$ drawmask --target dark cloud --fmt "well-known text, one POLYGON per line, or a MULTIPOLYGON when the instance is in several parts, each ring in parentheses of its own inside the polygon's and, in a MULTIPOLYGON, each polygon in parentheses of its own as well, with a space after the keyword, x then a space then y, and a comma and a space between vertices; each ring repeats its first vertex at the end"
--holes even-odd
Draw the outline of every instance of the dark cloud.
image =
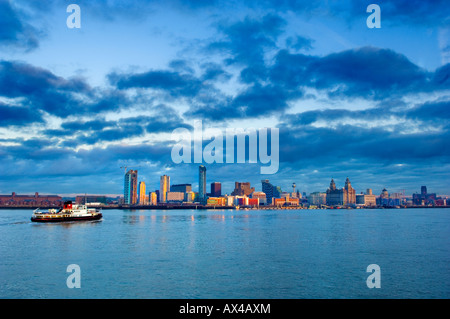
POLYGON ((450 100, 446 101, 436 102, 427 102, 423 104, 418 105, 411 109, 406 112, 406 117, 413 118, 418 120, 427 121, 431 121, 437 125, 440 123, 442 124, 446 124, 450 122, 450 100))
POLYGON ((379 128, 371 128, 361 127, 348 125, 338 125, 332 128, 305 126, 281 126, 280 135, 280 157, 280 162, 296 163, 301 166, 316 167, 332 164, 337 167, 341 164, 350 162, 354 164, 371 163, 391 164, 400 163, 405 163, 425 165, 438 162, 448 162, 450 158, 450 150, 446 146, 450 131, 440 132, 425 132, 405 134, 398 132, 392 132, 379 128))
POLYGON ((118 89, 141 88, 147 88, 151 89, 162 90, 176 97, 183 96, 195 96, 201 90, 201 82, 193 76, 172 71, 160 70, 155 70, 143 73, 133 74, 121 74, 113 73, 108 75, 108 78, 111 84, 115 85, 118 89))
POLYGON ((285 110, 287 107, 287 101, 289 97, 288 93, 281 88, 275 85, 267 85, 263 86, 256 84, 249 88, 237 96, 233 101, 233 108, 243 109, 245 117, 257 117, 274 113, 278 113, 285 110))
MULTIPOLYGON (((202 98, 197 100, 198 104, 193 104, 190 109, 183 115, 189 118, 196 118, 207 119, 213 121, 225 121, 229 119, 243 118, 256 118, 282 112, 288 108, 287 102, 291 93, 278 86, 254 84, 242 91, 233 98, 226 96, 220 94, 202 98)), ((301 92, 296 93, 298 98, 301 92)))
POLYGON ((17 125, 21 126, 37 122, 43 122, 42 116, 38 111, 31 108, 23 107, 11 106, 4 103, 0 102, 0 127, 4 127, 8 126, 17 125))
POLYGON ((83 80, 75 78, 68 80, 55 75, 47 70, 24 63, 18 62, 0 61, 0 95, 11 98, 25 98, 25 103, 31 108, 43 110, 49 113, 64 117, 74 113, 86 111, 84 104, 75 97, 75 93, 80 94, 89 94, 90 88, 83 80))
POLYGON ((203 81, 226 81, 230 79, 232 75, 228 73, 220 64, 216 63, 210 63, 212 62, 208 63, 205 63, 201 65, 203 72, 201 79, 203 81))
MULTIPOLYGON (((64 175, 72 175, 71 165, 75 162, 83 163, 83 167, 90 168, 82 175, 90 175, 108 171, 111 171, 111 166, 116 167, 117 161, 147 161, 153 163, 165 163, 170 162, 170 147, 167 143, 163 143, 132 145, 113 145, 105 147, 97 147, 90 149, 85 149, 75 150, 71 148, 61 147, 55 147, 55 145, 47 140, 41 139, 30 139, 17 146, 3 146, 0 156, 4 164, 1 169, 2 175, 15 176, 17 170, 8 171, 6 167, 13 166, 15 162, 28 161, 39 161, 27 168, 28 175, 37 176, 48 173, 47 172, 54 168, 56 163, 62 164, 66 172, 62 173, 64 175), (67 161, 66 165, 63 161, 67 161)), ((59 170, 58 174, 62 174, 59 170)))
MULTIPOLYGON (((390 100, 421 92, 443 92, 449 88, 449 66, 445 65, 434 72, 430 72, 419 67, 410 61, 405 56, 391 50, 372 47, 364 47, 331 54, 322 57, 307 55, 299 53, 294 54, 286 50, 279 50, 272 65, 252 64, 242 70, 240 77, 240 81, 250 85, 231 99, 220 95, 213 96, 204 103, 193 103, 191 110, 185 114, 191 117, 202 117, 210 119, 223 119, 245 117, 257 117, 272 114, 278 114, 286 110, 289 101, 293 101, 303 97, 304 89, 314 88, 325 93, 331 98, 352 99, 357 97, 372 100, 390 100)), ((303 120, 308 116, 319 116, 316 114, 303 114, 303 120)))
POLYGON ((218 29, 224 36, 224 40, 215 41, 209 44, 208 49, 211 52, 227 53, 231 55, 227 60, 228 64, 234 64, 234 63, 247 65, 264 64, 264 51, 276 48, 276 43, 278 36, 282 33, 283 29, 286 24, 285 20, 277 15, 269 14, 259 19, 254 19, 247 17, 243 20, 232 24, 225 24, 219 25, 218 29))
POLYGON ((330 123, 330 126, 339 120, 347 120, 377 121, 387 121, 392 117, 405 121, 406 126, 410 124, 406 120, 412 120, 422 122, 429 126, 429 121, 435 125, 447 125, 450 119, 450 101, 446 100, 440 100, 427 102, 408 107, 403 104, 405 103, 400 103, 401 107, 397 108, 395 102, 391 105, 385 105, 382 102, 380 106, 359 110, 337 109, 328 109, 307 111, 291 115, 285 123, 298 126, 310 125, 319 121, 330 123))
POLYGON ((269 72, 271 81, 289 90, 295 90, 301 87, 307 86, 311 86, 311 70, 310 66, 321 58, 302 54, 292 54, 285 50, 280 50, 276 55, 274 64, 270 68, 269 72))
POLYGON ((124 107, 129 107, 133 102, 122 91, 106 89, 102 90, 90 87, 84 79, 78 77, 64 78, 56 75, 48 70, 31 65, 26 63, 14 61, 0 61, 0 95, 9 98, 17 98, 21 99, 21 106, 38 111, 40 110, 62 118, 79 115, 94 114, 101 112, 118 110, 124 107))
POLYGON ((448 100, 439 101, 422 103, 408 108, 394 108, 376 107, 363 110, 329 109, 303 112, 289 116, 280 126, 280 157, 281 161, 303 163, 303 165, 320 166, 329 162, 376 163, 388 164, 395 163, 405 163, 425 165, 441 162, 450 162, 450 149, 446 146, 450 133, 450 105, 448 100), (373 127, 353 123, 360 121, 369 123, 374 121, 387 122, 392 119, 397 119, 401 124, 373 127), (329 127, 318 127, 312 124, 319 122, 324 123, 329 123, 329 127), (411 130, 413 122, 420 128, 411 130), (299 154, 308 154, 304 158, 299 154))
POLYGON ((40 33, 33 26, 26 22, 19 11, 13 5, 10 0, 0 0, 0 47, 12 47, 24 49, 28 51, 35 49, 40 45, 38 40, 40 33))
MULTIPOLYGON (((449 78, 450 68, 446 65, 433 72, 424 69, 411 62, 407 57, 392 50, 367 46, 343 51, 322 56, 307 55, 280 48, 277 43, 284 30, 286 21, 276 14, 272 13, 258 18, 248 16, 234 23, 224 22, 216 26, 221 36, 207 44, 207 53, 224 53, 223 65, 216 63, 205 63, 199 67, 204 72, 197 76, 190 62, 182 59, 170 61, 169 70, 152 70, 141 73, 112 73, 108 75, 109 82, 121 91, 133 88, 148 89, 160 91, 173 98, 182 98, 189 103, 190 108, 184 115, 190 118, 201 118, 216 121, 224 121, 228 119, 259 117, 274 114, 283 114, 290 102, 303 98, 305 90, 313 88, 325 93, 331 98, 347 99, 360 98, 378 101, 397 99, 407 95, 422 92, 433 92, 447 90, 450 86, 449 78), (238 80, 247 87, 233 96, 228 95, 217 89, 216 84, 231 78, 225 69, 231 66, 240 68, 238 80), (268 50, 274 56, 271 61, 267 56, 268 50)), ((310 48, 312 40, 300 36, 286 39, 291 48, 310 48)))
POLYGON ((433 84, 437 86, 437 87, 446 88, 450 88, 450 63, 447 63, 441 67, 436 70, 433 79, 433 84))
POLYGON ((348 96, 357 96, 370 97, 374 99, 384 98, 393 94, 403 94, 407 91, 412 91, 421 90, 423 85, 427 83, 429 76, 426 71, 420 68, 408 60, 405 56, 388 49, 382 49, 371 47, 364 47, 362 48, 349 50, 338 53, 333 53, 315 61, 309 66, 310 82, 316 88, 329 90, 337 94, 342 94, 348 96))
POLYGON ((310 87, 325 91, 329 96, 346 98, 359 97, 376 100, 399 97, 412 93, 437 91, 449 89, 449 66, 445 65, 434 72, 430 72, 419 67, 402 55, 391 50, 372 47, 363 47, 331 54, 321 57, 290 53, 285 50, 280 50, 276 56, 274 65, 270 68, 270 78, 272 82, 290 89, 305 87, 310 87))
POLYGON ((191 125, 185 123, 175 110, 165 105, 158 105, 154 107, 161 113, 151 116, 139 116, 122 118, 117 120, 106 120, 100 117, 85 121, 80 120, 63 122, 60 129, 47 129, 42 132, 50 138, 60 138, 60 146, 71 148, 86 144, 90 145, 105 142, 120 141, 129 138, 142 136, 146 133, 155 133, 172 132, 174 129, 182 127, 192 129, 191 125))

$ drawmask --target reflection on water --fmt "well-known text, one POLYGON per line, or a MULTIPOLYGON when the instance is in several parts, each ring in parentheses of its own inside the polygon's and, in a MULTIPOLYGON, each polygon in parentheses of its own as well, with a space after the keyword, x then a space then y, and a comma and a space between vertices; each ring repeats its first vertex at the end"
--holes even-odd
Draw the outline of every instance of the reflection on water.
POLYGON ((246 219, 251 216, 247 214, 236 214, 235 210, 231 210, 232 213, 225 214, 211 213, 205 213, 201 211, 203 213, 187 214, 170 214, 170 215, 163 211, 150 211, 140 210, 138 211, 125 211, 122 217, 122 222, 126 224, 132 224, 145 223, 148 218, 152 223, 180 222, 184 222, 188 221, 195 222, 193 221, 200 222, 208 219, 218 221, 224 221, 227 219, 242 218, 246 219))
POLYGON ((182 210, 103 210, 103 220, 43 224, 30 222, 30 211, 0 211, 0 298, 170 298, 450 298, 450 272, 448 266, 450 262, 450 209, 407 209, 403 210, 296 211, 182 210), (82 289, 74 291, 66 287, 66 267, 70 264, 79 264, 82 271, 82 289), (382 289, 370 290, 365 284, 367 266, 374 263, 380 265, 382 274, 382 289))
POLYGON ((48 227, 46 228, 57 227, 70 228, 75 227, 79 228, 97 226, 95 225, 102 222, 101 218, 100 220, 96 220, 88 221, 89 220, 83 221, 74 221, 54 222, 49 223, 35 222, 26 222, 26 224, 30 224, 34 227, 48 227))

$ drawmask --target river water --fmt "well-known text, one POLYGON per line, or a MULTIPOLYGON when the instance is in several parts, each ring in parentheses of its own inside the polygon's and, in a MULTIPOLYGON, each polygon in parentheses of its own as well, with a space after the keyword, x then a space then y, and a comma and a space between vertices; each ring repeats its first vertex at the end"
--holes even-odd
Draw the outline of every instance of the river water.
POLYGON ((185 298, 265 298, 274 299, 331 298, 450 298, 450 209, 401 209, 359 210, 104 210, 102 221, 43 224, 30 222, 32 210, 0 210, 0 298, 185 298), (376 279, 381 288, 368 288, 367 278, 373 274, 366 269, 371 264, 379 265, 376 279), (67 272, 68 265, 78 265, 77 279, 81 288, 68 288, 67 279, 75 273, 67 272))

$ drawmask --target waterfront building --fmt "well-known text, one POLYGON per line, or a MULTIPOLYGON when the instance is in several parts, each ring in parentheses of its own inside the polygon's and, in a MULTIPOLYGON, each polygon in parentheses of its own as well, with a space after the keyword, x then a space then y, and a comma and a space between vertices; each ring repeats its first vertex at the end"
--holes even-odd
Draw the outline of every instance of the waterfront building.
POLYGON ((335 184, 334 179, 331 179, 330 185, 326 192, 326 204, 330 206, 337 205, 343 205, 343 193, 342 189, 337 189, 335 184))
POLYGON ((351 205, 356 204, 356 192, 351 185, 348 176, 345 183, 345 187, 341 189, 337 189, 335 184, 334 179, 331 180, 330 185, 326 192, 326 201, 327 205, 331 206, 342 205, 351 205))
POLYGON ((233 196, 225 196, 226 206, 234 206, 235 204, 234 205, 235 197, 233 196))
POLYGON ((346 179, 344 190, 344 205, 351 205, 356 203, 356 192, 354 188, 352 187, 348 177, 346 179))
POLYGON ((246 196, 234 196, 234 205, 237 206, 248 206, 249 200, 248 202, 249 198, 246 196))
POLYGON ((170 190, 172 192, 181 192, 185 193, 192 192, 192 185, 190 184, 177 184, 175 185, 171 185, 170 190))
POLYGON ((402 194, 398 193, 389 194, 385 187, 381 193, 377 200, 377 205, 380 206, 387 207, 391 207, 398 206, 402 204, 402 194))
POLYGON ((209 197, 207 200, 207 205, 210 206, 226 206, 227 200, 226 202, 226 198, 222 197, 209 197))
POLYGON ((155 192, 150 192, 149 195, 149 204, 152 205, 157 205, 157 193, 155 192))
POLYGON ((387 199, 389 198, 389 194, 387 190, 386 189, 385 187, 380 194, 380 198, 383 199, 387 199))
POLYGON ((327 194, 324 192, 312 192, 308 197, 308 201, 307 199, 308 204, 313 205, 326 205, 326 198, 327 194))
POLYGON ((166 201, 169 202, 183 202, 185 198, 185 193, 183 192, 167 192, 166 195, 166 201))
POLYGON ((214 197, 221 197, 221 183, 219 182, 214 182, 212 183, 211 184, 211 196, 214 197))
POLYGON ((266 201, 268 205, 271 205, 272 203, 272 198, 279 198, 281 195, 282 191, 280 187, 279 186, 275 186, 270 183, 268 179, 260 181, 262 182, 262 192, 266 194, 266 201))
POLYGON ((138 200, 137 191, 138 186, 137 181, 138 171, 136 170, 130 170, 125 174, 124 181, 124 203, 130 205, 136 204, 138 200))
POLYGON ((260 207, 258 206, 260 205, 259 198, 249 198, 248 201, 248 206, 256 207, 260 207))
POLYGON ((280 198, 273 198, 273 203, 271 203, 275 206, 299 206, 299 198, 292 198, 288 195, 280 198))
POLYGON ((107 203, 107 197, 103 195, 77 195, 75 199, 75 203, 79 205, 90 204, 94 203, 98 204, 102 204, 106 205, 107 203))
POLYGON ((189 192, 184 193, 185 195, 184 201, 190 203, 196 202, 195 201, 196 197, 196 193, 191 191, 189 192))
POLYGON ((206 188, 206 167, 202 165, 200 165, 199 168, 199 186, 198 199, 201 204, 206 204, 207 195, 206 188))
POLYGON ((265 205, 267 204, 266 198, 266 194, 263 192, 254 192, 249 196, 253 199, 258 199, 258 204, 265 205))
POLYGON ((297 196, 292 196, 292 193, 290 192, 282 192, 280 196, 280 198, 284 198, 288 197, 290 198, 295 197, 297 196))
POLYGON ((235 182, 235 188, 231 194, 231 195, 236 196, 248 196, 255 191, 255 188, 251 186, 249 182, 235 182))
POLYGON ((140 183, 139 181, 139 204, 142 205, 146 205, 148 202, 146 194, 146 186, 145 182, 141 181, 140 183))
POLYGON ((18 195, 14 192, 10 195, 0 195, 0 205, 7 206, 21 205, 22 206, 59 206, 63 204, 62 197, 55 195, 41 195, 37 192, 33 195, 18 195))
POLYGON ((377 205, 376 201, 376 197, 373 193, 372 195, 372 189, 367 189, 365 194, 361 193, 356 195, 356 204, 359 205, 366 207, 374 207, 377 205))
POLYGON ((436 194, 437 193, 427 193, 427 187, 425 186, 421 186, 421 193, 419 194, 416 193, 412 195, 412 199, 413 205, 434 205, 437 199, 436 194))
POLYGON ((159 197, 159 201, 160 203, 164 203, 167 202, 167 192, 169 192, 170 178, 170 176, 164 175, 160 177, 160 182, 159 197))

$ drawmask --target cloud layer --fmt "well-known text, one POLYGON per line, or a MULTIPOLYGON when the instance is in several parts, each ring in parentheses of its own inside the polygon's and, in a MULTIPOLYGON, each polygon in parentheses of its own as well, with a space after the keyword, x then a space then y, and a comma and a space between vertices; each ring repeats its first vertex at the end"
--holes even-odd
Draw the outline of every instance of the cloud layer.
MULTIPOLYGON (((294 180, 308 191, 324 190, 331 177, 354 176, 361 187, 389 185, 396 188, 418 189, 420 183, 429 183, 441 192, 450 192, 446 185, 450 155, 447 144, 450 137, 450 64, 444 64, 433 70, 423 67, 404 54, 388 47, 361 45, 319 54, 315 48, 318 38, 312 38, 306 30, 301 33, 292 30, 291 15, 347 16, 354 12, 353 20, 362 17, 359 1, 325 5, 317 1, 249 1, 245 5, 235 2, 171 1, 167 6, 172 10, 185 10, 187 15, 202 16, 207 12, 213 12, 214 37, 193 41, 188 51, 185 46, 167 64, 156 67, 118 67, 104 75, 105 86, 92 86, 87 78, 80 76, 61 76, 47 66, 41 66, 22 59, 1 58, 0 64, 0 159, 3 163, 0 173, 0 192, 33 191, 35 179, 62 183, 60 188, 49 187, 37 191, 74 193, 87 190, 71 189, 71 185, 97 178, 103 182, 100 190, 91 185, 89 192, 122 193, 121 166, 134 165, 156 186, 159 174, 169 173, 181 183, 196 181, 195 167, 174 164, 170 157, 172 143, 170 134, 174 129, 182 127, 192 130, 192 120, 201 119, 207 127, 223 127, 269 125, 280 129, 280 172, 273 176, 260 176, 257 170, 243 166, 211 165, 209 172, 216 180, 231 184, 242 177, 256 184, 266 177, 288 189, 294 180), (220 15, 221 10, 231 12, 230 3, 245 10, 246 14, 227 19, 220 15), (19 189, 10 189, 13 180, 19 189), (346 6, 345 14, 336 9, 346 6)), ((13 6, 10 1, 0 1, 0 46, 34 52, 39 50, 39 30, 28 21, 22 6, 13 6)), ((383 15, 389 23, 412 27, 415 23, 441 29, 449 17, 438 5, 422 2, 388 1, 383 6, 383 15)), ((109 1, 101 3, 111 11, 101 18, 129 20, 136 8, 109 1)), ((41 5, 30 5, 27 10, 45 15, 45 11, 63 2, 54 1, 41 5)), ((136 1, 143 8, 157 10, 161 3, 136 1)), ((86 11, 99 11, 98 4, 86 4, 86 11)))

